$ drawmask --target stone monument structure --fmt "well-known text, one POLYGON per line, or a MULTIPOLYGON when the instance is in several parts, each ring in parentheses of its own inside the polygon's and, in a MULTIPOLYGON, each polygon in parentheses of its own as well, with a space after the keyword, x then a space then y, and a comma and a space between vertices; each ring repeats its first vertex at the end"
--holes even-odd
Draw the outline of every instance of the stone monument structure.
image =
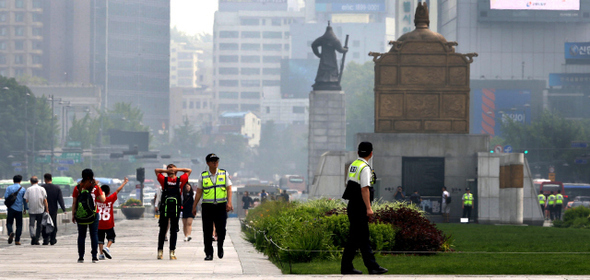
POLYGON ((318 164, 321 155, 330 150, 344 151, 346 147, 346 108, 344 92, 341 90, 340 83, 345 55, 348 50, 347 45, 343 46, 328 23, 325 33, 312 43, 312 49, 315 55, 320 58, 318 70, 313 88, 310 94, 309 113, 308 163, 308 184, 313 183, 315 170, 318 164), (343 53, 340 71, 336 57, 336 51, 343 53))

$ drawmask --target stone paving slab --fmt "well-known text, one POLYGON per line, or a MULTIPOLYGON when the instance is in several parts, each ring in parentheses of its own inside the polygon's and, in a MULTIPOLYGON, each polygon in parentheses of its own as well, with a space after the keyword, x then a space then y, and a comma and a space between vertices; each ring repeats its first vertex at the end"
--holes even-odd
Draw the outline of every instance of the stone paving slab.
POLYGON ((77 264, 77 233, 71 227, 62 231, 55 246, 31 246, 28 235, 22 235, 22 246, 8 245, 5 236, 0 237, 0 279, 133 279, 250 279, 254 280, 279 279, 367 279, 466 280, 472 279, 477 280, 546 280, 571 280, 590 279, 590 276, 551 276, 503 275, 493 276, 447 275, 382 275, 378 276, 368 275, 351 276, 335 275, 282 275, 280 270, 263 255, 259 253, 247 242, 241 238, 239 221, 234 218, 228 220, 228 236, 224 245, 225 257, 219 260, 216 255, 211 263, 204 261, 201 224, 200 218, 194 219, 192 241, 184 243, 182 229, 179 235, 176 252, 178 260, 169 260, 166 242, 163 260, 157 260, 157 221, 153 217, 139 220, 116 220, 116 242, 112 247, 113 260, 100 261, 95 264, 91 262, 89 237, 87 237, 85 263, 77 264))

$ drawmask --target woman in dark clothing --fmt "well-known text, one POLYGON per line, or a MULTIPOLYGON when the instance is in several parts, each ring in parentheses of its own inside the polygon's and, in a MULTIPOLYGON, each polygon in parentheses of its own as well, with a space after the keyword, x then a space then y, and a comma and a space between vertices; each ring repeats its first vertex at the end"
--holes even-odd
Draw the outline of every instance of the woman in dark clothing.
POLYGON ((249 193, 246 191, 244 194, 243 198, 242 196, 243 207, 246 217, 248 214, 248 209, 252 207, 253 201, 251 197, 249 197, 249 193))
POLYGON ((192 213, 192 209, 194 201, 195 194, 190 183, 187 183, 183 191, 183 206, 182 211, 183 231, 185 236, 184 241, 189 241, 192 239, 191 235, 194 216, 192 213))

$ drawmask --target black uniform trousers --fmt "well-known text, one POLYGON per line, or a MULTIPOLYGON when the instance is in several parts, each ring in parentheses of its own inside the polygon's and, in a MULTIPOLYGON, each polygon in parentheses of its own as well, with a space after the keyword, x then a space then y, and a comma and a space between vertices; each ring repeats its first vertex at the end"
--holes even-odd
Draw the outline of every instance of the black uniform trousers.
POLYGON ((354 269, 353 262, 357 249, 360 249, 364 264, 368 270, 373 270, 379 268, 379 266, 376 262, 370 243, 370 236, 368 218, 366 215, 366 209, 363 204, 362 206, 356 206, 349 204, 347 209, 350 225, 348 239, 342 256, 341 267, 341 271, 345 272, 354 269))
POLYGON ((214 204, 212 203, 202 203, 202 223, 204 239, 205 255, 213 255, 213 248, 212 244, 213 240, 213 225, 215 225, 217 236, 217 242, 218 248, 223 247, 223 245, 226 235, 227 213, 226 208, 227 202, 214 204))
POLYGON ((168 227, 168 223, 170 222, 170 228, 169 249, 171 250, 175 250, 177 241, 177 235, 179 228, 179 217, 165 217, 164 212, 160 211, 159 225, 160 229, 158 239, 158 250, 163 250, 164 243, 168 227))
POLYGON ((554 207, 555 215, 555 219, 561 219, 562 205, 563 204, 556 204, 554 207))
POLYGON ((463 213, 462 217, 465 218, 469 218, 470 220, 472 210, 472 206, 466 206, 466 204, 463 208, 463 213))

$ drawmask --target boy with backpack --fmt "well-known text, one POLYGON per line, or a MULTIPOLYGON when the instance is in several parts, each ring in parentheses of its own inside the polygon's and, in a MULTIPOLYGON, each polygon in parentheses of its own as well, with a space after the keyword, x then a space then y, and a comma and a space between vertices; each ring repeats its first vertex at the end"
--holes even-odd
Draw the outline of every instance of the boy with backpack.
POLYGON ((99 240, 99 252, 101 252, 98 260, 104 260, 106 255, 106 258, 111 259, 112 257, 110 250, 111 245, 115 242, 116 235, 114 229, 114 223, 113 206, 115 202, 118 198, 118 193, 122 190, 129 180, 125 176, 123 183, 116 189, 114 193, 110 194, 110 186, 104 184, 101 188, 105 195, 107 196, 104 202, 97 202, 98 211, 99 219, 98 234, 99 240), (104 243, 105 235, 108 242, 105 248, 104 243))
POLYGON ((90 169, 84 169, 82 172, 82 180, 75 188, 72 195, 73 199, 72 210, 72 222, 78 224, 78 255, 79 253, 78 263, 83 263, 84 261, 86 231, 87 233, 88 228, 90 232, 92 261, 94 263, 98 262, 97 250, 98 248, 98 232, 99 216, 97 215, 96 202, 105 202, 105 196, 104 194, 95 181, 93 171, 90 169))
POLYGON ((155 173, 162 189, 160 198, 160 202, 158 207, 160 215, 159 222, 160 229, 158 239, 158 248, 157 259, 162 259, 163 255, 163 247, 169 222, 170 222, 170 237, 169 241, 170 249, 170 260, 176 260, 175 250, 177 238, 177 234, 179 227, 179 222, 181 206, 181 192, 188 180, 192 170, 187 168, 178 168, 173 164, 169 164, 166 169, 155 169, 155 173), (179 171, 184 173, 182 176, 178 177, 176 175, 179 171), (167 177, 162 174, 166 173, 167 177))

